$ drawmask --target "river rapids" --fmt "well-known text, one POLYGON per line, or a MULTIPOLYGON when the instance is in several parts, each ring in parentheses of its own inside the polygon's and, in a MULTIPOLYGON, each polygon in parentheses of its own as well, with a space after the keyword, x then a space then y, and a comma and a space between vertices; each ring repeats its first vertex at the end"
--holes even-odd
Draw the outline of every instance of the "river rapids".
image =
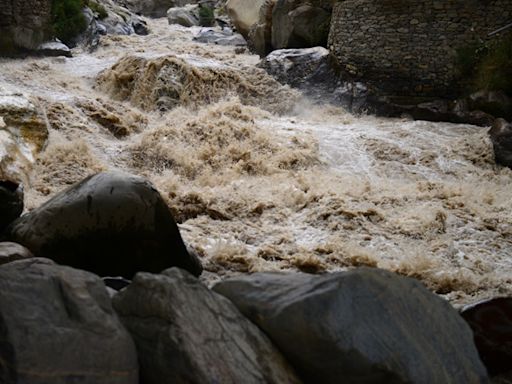
POLYGON ((106 169, 117 169, 145 176, 155 184, 175 215, 186 243, 198 252, 205 268, 204 281, 211 283, 228 275, 258 271, 297 270, 312 273, 343 270, 357 266, 376 266, 420 279, 427 287, 458 306, 489 297, 512 294, 512 171, 495 165, 491 145, 484 127, 353 115, 336 106, 313 104, 294 90, 281 85, 256 66, 260 58, 229 47, 195 43, 193 38, 201 29, 167 25, 167 19, 149 20, 149 36, 103 36, 99 49, 92 53, 76 49, 72 58, 1 59, 0 87, 8 87, 34 97, 45 112, 50 134, 48 144, 37 159, 26 192, 26 209, 33 209, 63 189, 90 174, 106 169))

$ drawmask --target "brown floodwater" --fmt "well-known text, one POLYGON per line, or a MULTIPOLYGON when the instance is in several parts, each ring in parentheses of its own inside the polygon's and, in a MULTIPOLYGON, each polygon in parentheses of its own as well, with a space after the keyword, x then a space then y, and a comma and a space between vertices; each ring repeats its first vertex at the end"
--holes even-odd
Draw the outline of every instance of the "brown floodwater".
POLYGON ((351 115, 339 107, 313 104, 295 91, 281 85, 256 67, 258 56, 235 52, 235 48, 197 43, 191 39, 200 29, 167 25, 166 19, 148 21, 152 32, 149 36, 104 36, 99 49, 91 54, 76 49, 73 58, 32 58, 21 60, 1 59, 0 87, 20 91, 34 99, 44 112, 50 132, 49 143, 36 160, 26 191, 26 209, 33 209, 59 191, 89 175, 102 170, 119 169, 145 176, 156 185, 178 220, 185 241, 200 254, 206 271, 203 279, 210 283, 231 274, 280 270, 319 273, 342 270, 363 265, 380 267, 420 279, 430 288, 457 306, 487 297, 512 294, 512 190, 512 171, 495 165, 491 145, 484 128, 466 125, 351 115))

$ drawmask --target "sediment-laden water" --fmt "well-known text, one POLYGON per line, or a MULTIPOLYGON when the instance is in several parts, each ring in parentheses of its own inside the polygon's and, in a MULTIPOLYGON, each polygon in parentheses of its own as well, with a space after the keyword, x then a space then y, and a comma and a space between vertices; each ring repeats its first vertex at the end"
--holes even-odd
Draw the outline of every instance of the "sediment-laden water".
POLYGON ((45 112, 50 132, 48 145, 37 160, 26 193, 26 207, 31 210, 62 189, 92 173, 107 169, 119 169, 146 176, 158 187, 179 222, 185 241, 199 252, 206 270, 204 279, 210 282, 228 274, 275 270, 299 270, 315 273, 338 270, 362 265, 377 266, 421 279, 427 286, 457 305, 496 295, 512 293, 512 192, 512 171, 495 165, 491 145, 483 127, 352 115, 337 107, 313 105, 295 91, 280 85, 255 66, 259 57, 235 53, 235 48, 201 44, 191 41, 199 29, 168 26, 165 19, 149 21, 153 33, 147 36, 104 36, 96 53, 75 52, 74 58, 35 58, 0 61, 0 86, 15 89, 35 98, 45 112))

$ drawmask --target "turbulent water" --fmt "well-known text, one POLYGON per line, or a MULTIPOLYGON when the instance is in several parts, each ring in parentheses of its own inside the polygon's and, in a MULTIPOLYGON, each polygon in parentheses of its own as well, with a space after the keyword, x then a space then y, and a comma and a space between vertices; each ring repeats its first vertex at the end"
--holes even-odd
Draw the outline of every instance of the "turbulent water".
POLYGON ((146 176, 157 186, 178 220, 185 241, 199 252, 206 270, 204 279, 210 282, 228 274, 275 270, 298 270, 314 273, 340 270, 360 265, 377 266, 417 278, 457 306, 491 296, 512 293, 512 217, 511 170, 495 166, 492 151, 485 129, 472 126, 352 115, 337 107, 313 105, 295 91, 280 85, 255 66, 259 57, 236 52, 234 48, 195 43, 192 38, 200 29, 169 26, 165 19, 150 21, 150 36, 104 36, 96 53, 75 52, 74 58, 39 58, 0 61, 0 86, 14 88, 35 98, 45 112, 50 132, 49 143, 36 162, 26 197, 27 210, 34 208, 65 187, 99 170, 118 169, 146 176))

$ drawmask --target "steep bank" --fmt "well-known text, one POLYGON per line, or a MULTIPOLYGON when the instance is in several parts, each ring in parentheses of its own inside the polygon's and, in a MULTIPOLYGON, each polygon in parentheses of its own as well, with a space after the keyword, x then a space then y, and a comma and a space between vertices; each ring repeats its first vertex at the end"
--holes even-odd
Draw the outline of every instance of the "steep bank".
POLYGON ((45 111, 50 133, 49 143, 35 165, 30 186, 26 186, 28 209, 32 209, 68 185, 91 173, 104 169, 121 169, 147 176, 156 184, 180 221, 183 236, 201 255, 210 281, 224 275, 240 272, 297 269, 314 272, 339 270, 356 265, 375 265, 419 278, 433 290, 446 295, 455 304, 467 303, 477 298, 512 293, 509 252, 512 244, 512 216, 509 211, 512 171, 494 165, 491 147, 484 130, 473 126, 368 117, 355 117, 338 108, 312 105, 306 100, 298 100, 294 92, 276 85, 267 95, 282 95, 274 101, 268 98, 248 104, 228 91, 225 98, 215 102, 180 106, 165 112, 143 109, 128 100, 112 100, 109 95, 113 89, 98 87, 97 75, 128 55, 150 60, 173 55, 186 61, 191 68, 226 67, 242 78, 260 59, 255 56, 235 53, 235 48, 200 44, 192 41, 192 35, 200 30, 169 26, 164 19, 150 21, 151 34, 147 36, 105 36, 97 52, 88 54, 76 51, 74 59, 54 58, 1 61, 0 84, 38 97, 40 107, 45 111), (272 106, 291 101, 281 115, 272 106))

